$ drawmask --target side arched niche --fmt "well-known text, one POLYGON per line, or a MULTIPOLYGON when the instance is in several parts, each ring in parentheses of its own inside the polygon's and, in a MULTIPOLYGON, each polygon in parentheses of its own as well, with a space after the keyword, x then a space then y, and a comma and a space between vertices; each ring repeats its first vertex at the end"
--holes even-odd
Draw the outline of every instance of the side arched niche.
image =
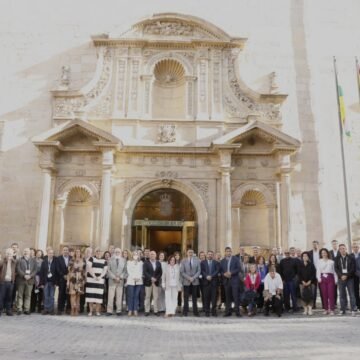
POLYGON ((99 230, 99 198, 98 189, 92 184, 86 184, 79 182, 72 182, 61 188, 55 200, 53 243, 54 249, 59 249, 62 245, 77 246, 94 246, 98 245, 99 239, 98 228, 99 230))
POLYGON ((235 247, 243 246, 244 247, 259 246, 264 249, 269 249, 277 245, 276 236, 277 232, 276 223, 276 202, 272 193, 266 186, 260 183, 248 183, 240 186, 236 189, 232 197, 233 221, 233 243, 235 247))

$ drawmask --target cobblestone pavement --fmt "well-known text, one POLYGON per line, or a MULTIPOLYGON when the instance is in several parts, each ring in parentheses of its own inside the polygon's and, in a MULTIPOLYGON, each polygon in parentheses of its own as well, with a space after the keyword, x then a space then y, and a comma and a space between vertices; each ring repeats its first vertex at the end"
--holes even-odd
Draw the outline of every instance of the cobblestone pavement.
POLYGON ((4 316, 0 317, 0 359, 23 360, 37 360, 50 359, 61 360, 84 359, 88 360, 159 359, 267 359, 271 358, 282 359, 345 359, 349 356, 358 356, 360 349, 359 333, 360 327, 360 316, 328 317, 315 314, 312 318, 301 315, 286 315, 281 318, 273 317, 265 318, 261 313, 253 318, 209 318, 177 317, 170 319, 158 318, 153 316, 147 317, 130 318, 126 316, 96 317, 45 316, 34 314, 30 316, 23 315, 10 317, 4 316))

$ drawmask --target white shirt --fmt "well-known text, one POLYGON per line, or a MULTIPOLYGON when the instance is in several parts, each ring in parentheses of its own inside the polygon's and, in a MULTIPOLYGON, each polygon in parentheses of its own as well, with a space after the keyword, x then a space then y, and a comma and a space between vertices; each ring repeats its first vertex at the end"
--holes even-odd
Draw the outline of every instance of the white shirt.
POLYGON ((270 273, 269 273, 265 276, 264 283, 264 290, 268 290, 269 291, 271 295, 276 295, 276 290, 279 289, 283 289, 283 282, 280 275, 277 273, 275 273, 275 277, 273 279, 270 275, 270 273))
POLYGON ((12 260, 8 260, 7 263, 7 267, 5 277, 5 281, 10 281, 12 280, 11 271, 12 260))
POLYGON ((318 268, 318 264, 320 259, 319 256, 319 251, 317 251, 313 250, 313 262, 316 269, 318 268))
POLYGON ((317 269, 317 278, 320 283, 321 279, 321 275, 324 274, 333 274, 335 278, 335 283, 337 283, 337 277, 334 266, 334 261, 330 259, 325 260, 323 259, 319 259, 319 261, 317 269))
POLYGON ((177 285, 176 275, 176 271, 175 266, 177 265, 171 266, 170 264, 169 269, 170 276, 169 285, 173 287, 177 285))

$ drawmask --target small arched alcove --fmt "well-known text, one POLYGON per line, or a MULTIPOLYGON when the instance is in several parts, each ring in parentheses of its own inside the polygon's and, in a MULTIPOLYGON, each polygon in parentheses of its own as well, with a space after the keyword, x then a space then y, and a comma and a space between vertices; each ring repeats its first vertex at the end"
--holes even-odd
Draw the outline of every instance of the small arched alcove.
POLYGON ((183 66, 179 61, 172 59, 163 59, 156 63, 154 70, 154 78, 152 96, 152 114, 153 118, 166 119, 178 119, 185 118, 186 108, 186 95, 185 70, 183 66))

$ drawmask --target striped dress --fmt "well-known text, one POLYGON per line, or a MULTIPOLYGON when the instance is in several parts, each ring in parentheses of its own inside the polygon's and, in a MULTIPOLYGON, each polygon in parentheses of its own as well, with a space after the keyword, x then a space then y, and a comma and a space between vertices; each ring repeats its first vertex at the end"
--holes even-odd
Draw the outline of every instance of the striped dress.
POLYGON ((88 260, 88 268, 89 270, 87 274, 86 285, 86 302, 91 303, 97 303, 102 304, 103 300, 104 287, 105 281, 105 275, 107 271, 107 261, 104 259, 100 259, 93 257, 88 260), (100 280, 97 281, 92 275, 99 276, 103 275, 100 280))

